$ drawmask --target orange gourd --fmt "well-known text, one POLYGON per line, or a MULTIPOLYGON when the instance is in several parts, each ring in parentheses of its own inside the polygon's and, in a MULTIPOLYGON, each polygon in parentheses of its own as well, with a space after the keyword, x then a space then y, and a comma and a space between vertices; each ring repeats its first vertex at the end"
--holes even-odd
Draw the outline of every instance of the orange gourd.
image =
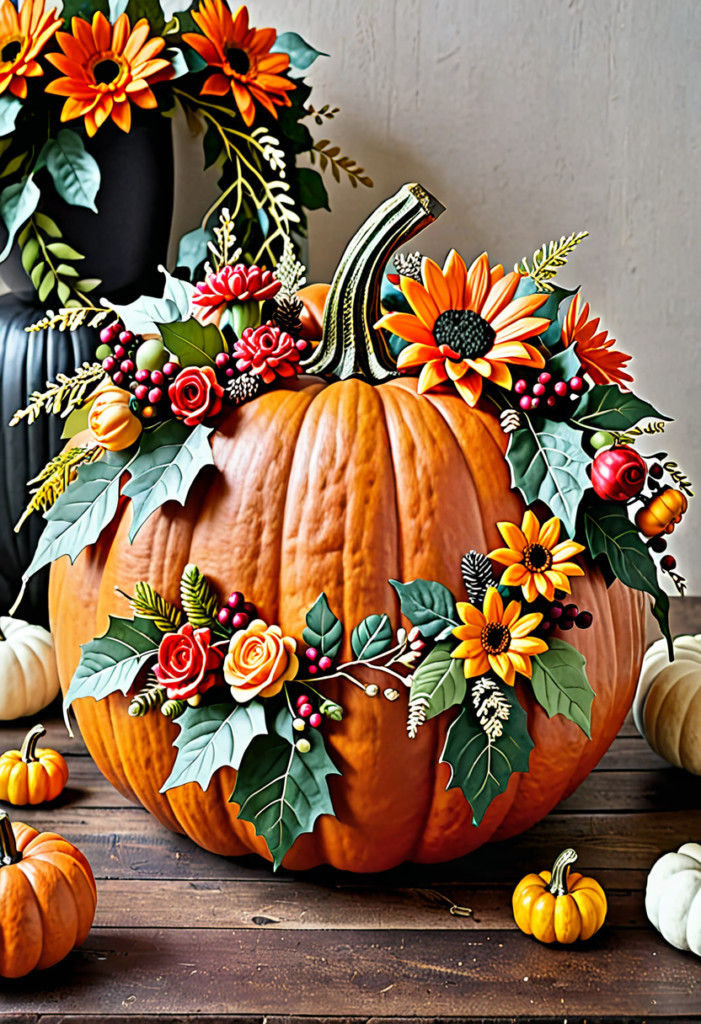
POLYGON ((88 861, 77 848, 57 834, 40 832, 18 821, 13 827, 6 812, 0 812, 0 977, 11 978, 22 977, 36 969, 50 968, 64 958, 74 947, 82 944, 87 937, 94 918, 96 903, 96 886, 88 861))
POLYGON ((600 929, 604 922, 607 910, 607 901, 603 889, 595 880, 570 871, 570 865, 576 861, 577 855, 573 849, 566 849, 555 860, 552 871, 545 870, 525 876, 518 884, 513 894, 512 904, 515 921, 520 930, 544 943, 559 942, 565 944, 588 939, 600 929))
POLYGON ((56 751, 49 748, 37 748, 37 742, 46 733, 43 725, 36 725, 27 734, 20 749, 7 751, 0 755, 0 799, 14 805, 40 804, 53 800, 63 791, 69 776, 68 768, 62 755, 56 751))
POLYGON ((129 404, 131 397, 130 392, 116 386, 109 384, 100 389, 91 405, 88 422, 92 438, 105 448, 114 451, 118 451, 128 447, 135 442, 141 433, 142 427, 141 420, 130 411, 129 404))
MULTIPOLYGON (((71 565, 65 557, 52 566, 50 608, 62 686, 66 689, 80 658, 80 645, 105 631, 110 613, 124 615, 125 606, 114 587, 132 592, 135 581, 147 580, 167 599, 178 602, 180 576, 186 563, 195 563, 223 595, 242 589, 267 622, 279 624, 284 636, 301 637, 306 613, 322 590, 345 624, 385 609, 396 628, 401 622, 397 597, 387 580, 433 579, 462 595, 460 555, 471 548, 487 552, 500 544, 497 521, 521 522, 524 504, 510 486, 505 437, 492 410, 469 407, 450 386, 419 396, 415 378, 394 378, 387 368, 381 385, 367 382, 393 363, 373 326, 380 313, 380 272, 392 248, 432 218, 424 206, 418 219, 391 235, 382 225, 349 248, 329 292, 322 344, 314 351, 314 367, 344 378, 331 383, 309 376, 266 392, 225 415, 211 441, 216 472, 179 509, 167 504, 150 517, 131 545, 127 538, 132 515, 125 499, 109 529, 71 565)), ((298 870, 324 863, 355 871, 380 871, 405 861, 434 862, 459 857, 488 841, 509 837, 533 825, 579 784, 611 744, 631 704, 644 648, 643 597, 616 582, 609 590, 599 570, 589 564, 586 578, 577 581, 577 600, 594 614, 596 628, 577 636, 595 696, 590 741, 575 724, 558 715, 550 720, 525 684, 516 686, 534 744, 528 773, 515 775, 476 828, 467 802, 457 789, 446 791, 450 769, 437 761, 453 716, 445 713, 427 722, 412 741, 407 740, 405 701, 388 702, 335 679, 324 685, 324 695, 345 705, 346 715, 328 734, 328 751, 344 774, 329 781, 338 818, 320 817, 313 833, 299 837, 283 864, 298 870)), ((218 854, 236 855, 254 851, 270 860, 268 848, 228 800, 236 775, 222 768, 205 793, 195 783, 160 793, 173 764, 177 727, 162 715, 130 718, 127 699, 117 692, 100 702, 82 698, 73 705, 86 743, 101 770, 122 793, 146 806, 161 822, 218 854)), ((369 667, 367 681, 383 684, 383 677, 369 667)), ((352 656, 348 634, 340 657, 352 656)))
POLYGON ((303 302, 303 309, 300 314, 300 318, 302 325, 300 336, 306 340, 317 341, 321 338, 324 313, 330 287, 327 283, 317 283, 303 287, 296 295, 303 302))
POLYGON ((663 534, 670 534, 681 520, 683 514, 687 511, 688 503, 686 496, 679 490, 672 488, 665 488, 662 492, 654 496, 636 515, 636 524, 639 530, 647 537, 653 537, 663 534))

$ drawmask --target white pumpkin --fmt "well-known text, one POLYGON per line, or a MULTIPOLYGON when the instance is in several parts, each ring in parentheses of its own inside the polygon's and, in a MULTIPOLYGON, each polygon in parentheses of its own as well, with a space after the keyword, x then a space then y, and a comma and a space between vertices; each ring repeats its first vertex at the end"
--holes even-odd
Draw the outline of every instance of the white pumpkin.
POLYGON ((701 845, 694 843, 685 843, 677 851, 664 854, 653 866, 648 876, 645 901, 645 908, 649 920, 669 943, 679 949, 690 951, 701 957, 701 845))
POLYGON ((0 640, 0 721, 33 715, 48 705, 56 696, 59 690, 58 674, 51 634, 43 627, 10 617, 0 617, 0 631, 5 639, 0 640))
POLYGON ((639 731, 657 753, 670 763, 692 773, 701 775, 701 634, 694 636, 686 635, 675 638, 673 644, 675 659, 669 662, 666 640, 658 640, 645 653, 633 706, 634 722, 639 731))

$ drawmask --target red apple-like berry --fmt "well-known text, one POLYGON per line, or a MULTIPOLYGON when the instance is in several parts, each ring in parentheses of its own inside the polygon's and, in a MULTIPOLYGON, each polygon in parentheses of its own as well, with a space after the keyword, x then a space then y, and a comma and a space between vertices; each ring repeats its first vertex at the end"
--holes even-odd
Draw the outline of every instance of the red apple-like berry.
POLYGON ((531 398, 525 394, 519 401, 519 405, 522 410, 526 411, 530 410, 531 406, 531 398))
POLYGON ((647 477, 647 463, 631 446, 619 445, 598 452, 593 461, 591 469, 591 478, 592 486, 598 496, 605 500, 626 501, 640 493, 647 477))
POLYGON ((140 369, 135 372, 135 377, 136 381, 142 384, 150 379, 149 371, 144 369, 140 369))
POLYGON ((165 363, 162 369, 163 374, 167 377, 171 376, 175 373, 180 369, 180 365, 170 361, 165 363))
POLYGON ((160 370, 156 370, 151 372, 150 377, 151 382, 154 386, 158 387, 162 387, 164 383, 165 379, 163 374, 160 370))
POLYGON ((148 396, 149 402, 153 404, 157 404, 161 401, 163 397, 163 391, 159 388, 154 388, 149 391, 148 396))
POLYGON ((568 388, 565 381, 558 381, 554 386, 554 390, 557 395, 561 397, 566 396, 568 388))
POLYGON ((317 660, 318 654, 318 650, 310 646, 305 652, 305 656, 309 662, 313 662, 317 660))
POLYGON ((540 374, 538 378, 538 382, 542 384, 548 384, 551 380, 551 374, 546 371, 540 374))
POLYGON ((661 560, 660 564, 662 569, 667 572, 672 571, 676 568, 677 563, 675 557, 669 554, 664 556, 661 560))
POLYGON ((134 364, 132 360, 126 359, 121 363, 120 368, 125 374, 131 374, 134 370, 134 364))
POLYGON ((296 703, 298 709, 302 704, 309 703, 310 699, 308 695, 302 694, 297 698, 296 703))
POLYGON ((111 356, 109 356, 103 360, 102 365, 103 369, 109 374, 113 372, 117 364, 116 360, 111 356))
POLYGON ((299 705, 298 709, 300 717, 306 718, 310 716, 313 712, 313 707, 309 702, 299 705))
POLYGON ((140 401, 144 400, 148 394, 148 387, 143 384, 138 384, 134 391, 135 397, 140 401))
POLYGON ((229 353, 221 352, 216 355, 215 362, 218 368, 225 368, 229 364, 230 358, 228 354, 229 353))
POLYGON ((112 376, 113 383, 119 386, 124 382, 125 376, 121 371, 116 371, 112 376))
POLYGON ((584 382, 581 377, 577 376, 573 376, 568 382, 570 390, 575 392, 579 392, 583 387, 584 382))
POLYGON ((131 331, 125 330, 119 334, 119 340, 121 344, 127 347, 133 343, 135 339, 135 335, 131 331))
POLYGON ((319 728, 322 722, 322 716, 318 712, 314 712, 309 718, 309 724, 314 728, 319 728))
POLYGON ((222 607, 219 611, 217 616, 218 620, 222 625, 226 625, 229 621, 231 616, 231 610, 227 607, 222 607))
POLYGON ((528 386, 526 380, 521 378, 516 381, 514 385, 514 392, 518 394, 524 394, 526 391, 528 386))
POLYGON ((318 660, 319 668, 323 671, 327 671, 331 668, 332 664, 332 660, 327 656, 323 656, 318 660))
POLYGON ((114 356, 118 359, 121 359, 125 357, 126 351, 122 345, 115 345, 113 351, 114 356))
POLYGON ((244 603, 244 595, 240 592, 232 592, 229 597, 227 603, 230 608, 234 610, 244 603))
POLYGON ((241 629, 246 628, 249 624, 249 617, 245 613, 241 612, 237 612, 233 617, 232 624, 235 629, 241 629))

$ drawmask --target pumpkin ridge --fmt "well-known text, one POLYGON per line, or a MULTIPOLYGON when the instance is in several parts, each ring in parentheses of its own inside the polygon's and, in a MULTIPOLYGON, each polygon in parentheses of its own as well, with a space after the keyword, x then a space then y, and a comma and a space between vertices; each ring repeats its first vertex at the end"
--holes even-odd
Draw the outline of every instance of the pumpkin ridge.
POLYGON ((672 679, 658 706, 655 718, 654 741, 657 747, 664 750, 663 756, 678 767, 683 768, 683 761, 681 757, 681 741, 684 722, 690 706, 697 693, 680 685, 687 677, 687 673, 672 679), (674 722, 674 734, 665 729, 666 743, 660 745, 660 738, 658 734, 658 728, 661 721, 670 720, 674 722), (665 714, 665 705, 669 702, 675 704, 673 714, 665 714))

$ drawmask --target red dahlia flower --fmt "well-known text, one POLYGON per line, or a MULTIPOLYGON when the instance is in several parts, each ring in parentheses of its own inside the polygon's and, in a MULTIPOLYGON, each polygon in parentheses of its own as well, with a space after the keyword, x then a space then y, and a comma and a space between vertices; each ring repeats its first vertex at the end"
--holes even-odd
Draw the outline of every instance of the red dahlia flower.
POLYGON ((195 312, 199 314, 199 319, 204 323, 213 317, 219 308, 233 302, 243 303, 255 300, 261 301, 274 297, 281 288, 281 282, 274 278, 271 270, 263 270, 255 265, 249 267, 240 263, 234 266, 226 265, 220 271, 208 274, 203 282, 198 283, 192 301, 195 312))
POLYGON ((261 376, 264 383, 269 384, 277 377, 291 377, 300 372, 300 354, 306 347, 306 341, 297 342, 287 333, 269 321, 257 328, 246 328, 241 337, 233 346, 233 354, 237 359, 236 366, 240 371, 261 376))

